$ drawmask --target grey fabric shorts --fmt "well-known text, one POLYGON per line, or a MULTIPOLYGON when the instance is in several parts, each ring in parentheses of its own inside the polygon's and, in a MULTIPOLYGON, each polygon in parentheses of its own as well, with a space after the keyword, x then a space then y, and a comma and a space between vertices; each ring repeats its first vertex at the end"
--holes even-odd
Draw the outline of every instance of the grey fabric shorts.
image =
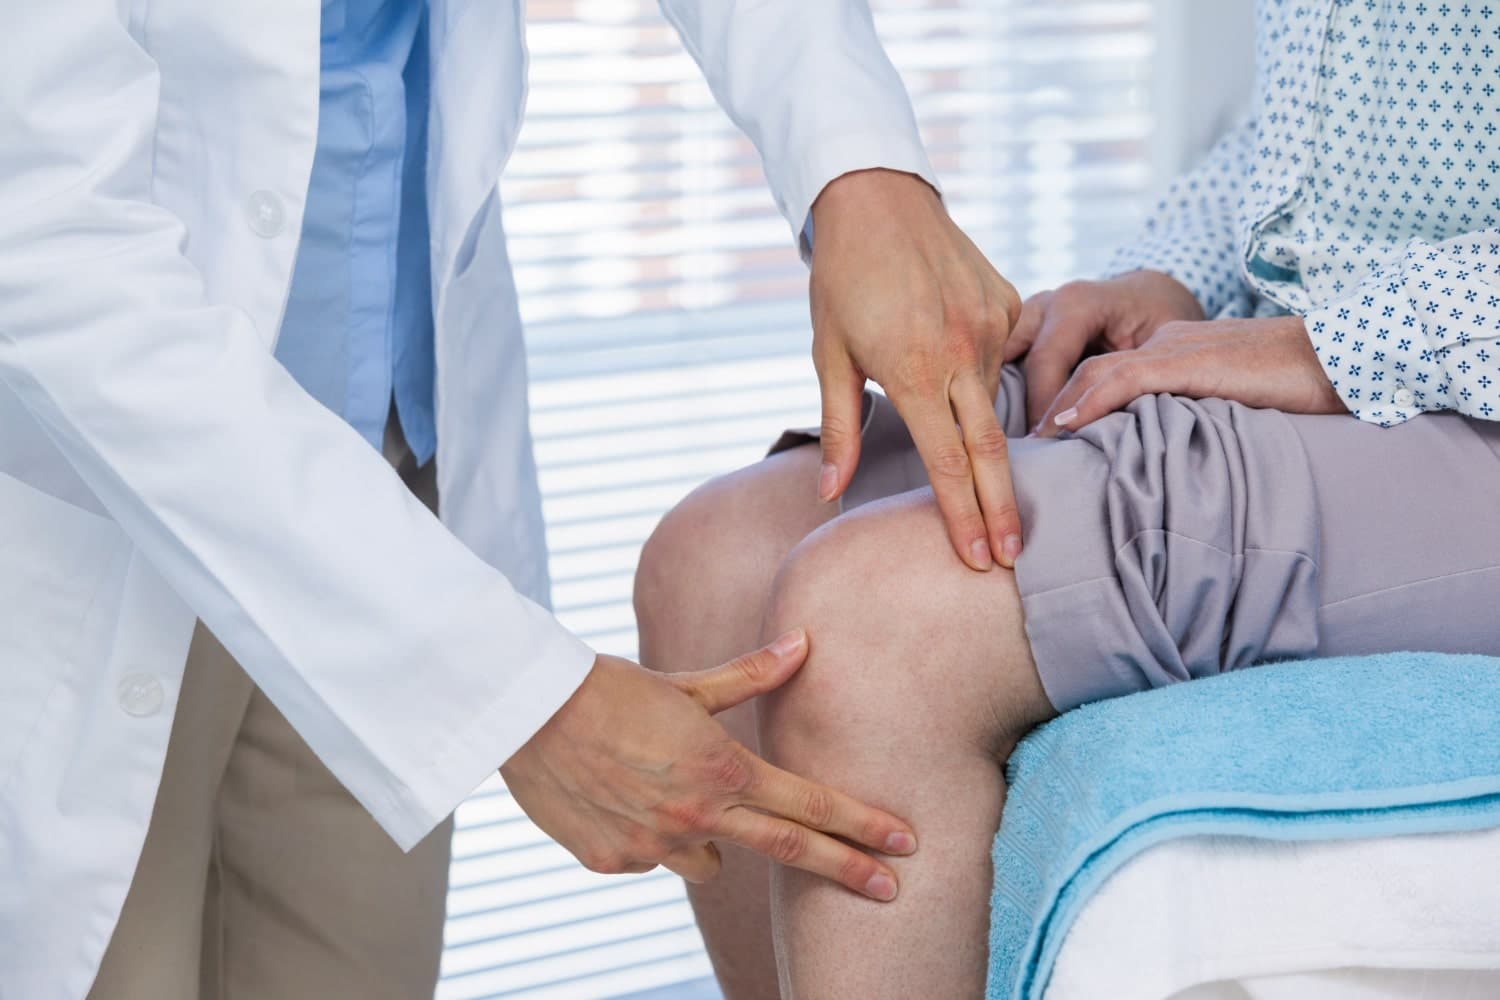
MULTIPOLYGON (((1289 415, 1224 401, 1150 395, 1080 431, 1052 441, 1026 437, 1023 372, 1014 364, 1005 369, 996 412, 1012 440, 1011 462, 1026 546, 1015 570, 1033 655, 1049 698, 1059 711, 1087 702, 1274 660, 1406 650, 1500 654, 1500 423, 1472 420, 1450 413, 1427 414, 1386 430, 1343 416, 1289 415)), ((927 477, 904 424, 886 398, 867 394, 862 458, 843 508, 926 486, 927 477)), ((815 429, 785 433, 772 452, 816 439, 815 429)))

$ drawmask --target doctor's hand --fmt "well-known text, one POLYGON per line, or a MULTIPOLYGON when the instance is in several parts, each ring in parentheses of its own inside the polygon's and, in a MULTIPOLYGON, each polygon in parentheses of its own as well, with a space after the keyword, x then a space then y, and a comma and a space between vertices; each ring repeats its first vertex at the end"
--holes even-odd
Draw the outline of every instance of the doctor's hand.
POLYGON ((1020 318, 1006 345, 1005 358, 1008 362, 1024 356, 1029 426, 1038 427, 1047 410, 1086 355, 1131 350, 1143 344, 1158 328, 1173 321, 1203 321, 1203 310, 1191 291, 1167 274, 1139 269, 1105 281, 1072 281, 1054 290, 1037 293, 1025 301, 1020 318))
POLYGON ((509 789, 531 819, 596 873, 642 873, 662 864, 693 883, 712 879, 721 865, 713 840, 733 842, 779 862, 818 874, 879 901, 895 898, 896 878, 890 867, 844 841, 881 853, 904 855, 916 850, 911 828, 895 817, 773 767, 731 737, 712 715, 783 685, 807 658, 807 636, 797 629, 756 652, 711 670, 670 676, 654 674, 626 660, 600 655, 582 686, 553 718, 500 769, 509 789))
POLYGON ((1011 484, 1006 438, 993 410, 1007 338, 1020 312, 1020 298, 950 218, 935 191, 915 175, 877 169, 845 174, 827 185, 814 204, 811 306, 814 333, 813 354, 821 388, 823 465, 818 486, 820 498, 833 501, 847 488, 859 460, 863 386, 867 377, 881 385, 908 427, 927 472, 953 544, 961 559, 976 570, 989 570, 993 559, 1011 567, 1021 547, 1021 527, 1011 484))

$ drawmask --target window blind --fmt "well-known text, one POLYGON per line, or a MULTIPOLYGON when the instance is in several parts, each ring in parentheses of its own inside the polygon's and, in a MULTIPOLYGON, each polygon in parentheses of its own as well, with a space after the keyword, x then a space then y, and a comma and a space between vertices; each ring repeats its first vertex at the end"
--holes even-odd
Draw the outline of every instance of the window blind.
MULTIPOLYGON (((755 152, 725 118, 654 4, 641 0, 531 0, 529 14, 532 88, 526 125, 501 187, 530 351, 533 415, 558 615, 599 650, 633 657, 637 649, 629 594, 640 546, 663 512, 703 479, 756 460, 783 427, 817 422, 818 400, 810 362, 806 274, 766 190, 755 152)), ((1131 227, 1154 176, 1151 148, 1157 5, 1147 0, 876 0, 878 28, 910 91, 952 214, 1023 294, 1087 272, 1131 227)), ((637 877, 603 877, 584 870, 528 822, 497 780, 460 808, 440 997, 557 1000, 627 996, 713 997, 709 966, 678 881, 664 871, 637 877)))

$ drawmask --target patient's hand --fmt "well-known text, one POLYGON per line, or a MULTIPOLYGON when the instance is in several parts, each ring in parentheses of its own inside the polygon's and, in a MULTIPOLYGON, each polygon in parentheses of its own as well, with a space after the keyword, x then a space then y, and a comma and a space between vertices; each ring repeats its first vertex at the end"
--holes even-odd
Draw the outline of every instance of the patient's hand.
POLYGON ((1289 413, 1336 414, 1348 411, 1330 382, 1309 339, 1302 317, 1292 315, 1280 317, 1169 323, 1156 331, 1144 344, 1132 351, 1095 357, 1081 364, 1044 416, 1040 433, 1044 436, 1077 429, 1147 394, 1166 393, 1197 398, 1213 397, 1234 400, 1252 407, 1274 409, 1289 413))
POLYGON ((1081 360, 1089 353, 1130 350, 1145 342, 1157 329, 1170 322, 1203 320, 1203 311, 1192 293, 1169 275, 1142 269, 1105 281, 1077 281, 1031 296, 1024 305, 1020 319, 1006 346, 1006 362, 1025 356, 1028 421, 1035 428, 1081 360))
POLYGON ((712 670, 663 676, 616 657, 601 656, 575 695, 500 769, 513 795, 532 820, 595 872, 642 872, 662 864, 690 881, 703 882, 716 875, 721 861, 712 841, 725 840, 835 881, 870 898, 888 902, 898 889, 893 869, 850 843, 885 854, 911 854, 917 846, 910 827, 899 819, 768 764, 730 736, 712 715, 781 686, 803 665, 809 647, 802 631, 791 632, 767 647, 712 670))
POLYGON ((845 174, 829 184, 815 202, 811 294, 815 360, 823 399, 821 498, 833 501, 847 488, 860 456, 861 392, 867 377, 881 384, 907 424, 929 476, 952 543, 960 558, 975 570, 989 570, 993 558, 1010 567, 1021 548, 1020 522, 1011 486, 1006 439, 994 413, 1004 346, 1020 308, 1019 296, 951 220, 934 190, 914 175, 878 169, 845 174))

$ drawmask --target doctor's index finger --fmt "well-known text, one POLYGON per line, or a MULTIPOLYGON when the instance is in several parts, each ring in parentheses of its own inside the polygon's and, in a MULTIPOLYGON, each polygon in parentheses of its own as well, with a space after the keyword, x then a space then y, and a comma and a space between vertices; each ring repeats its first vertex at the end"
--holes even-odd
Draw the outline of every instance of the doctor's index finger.
POLYGON ((879 901, 890 901, 896 897, 898 880, 889 866, 837 839, 801 824, 739 806, 724 813, 720 837, 760 854, 778 863, 803 870, 838 883, 855 892, 879 901))
POLYGON ((993 555, 975 481, 972 461, 955 419, 952 406, 945 389, 941 397, 913 400, 890 397, 907 426, 927 474, 952 544, 960 559, 972 569, 985 572, 993 567, 993 555))
POLYGON ((865 804, 850 796, 762 762, 741 804, 787 819, 797 824, 841 837, 879 852, 894 855, 908 855, 916 850, 915 836, 908 824, 888 812, 865 804))
POLYGON ((975 486, 993 556, 1005 567, 1012 568, 1022 546, 1020 519, 1012 482, 1008 441, 996 415, 993 399, 977 375, 959 375, 950 386, 953 409, 958 418, 964 444, 969 454, 975 486))

